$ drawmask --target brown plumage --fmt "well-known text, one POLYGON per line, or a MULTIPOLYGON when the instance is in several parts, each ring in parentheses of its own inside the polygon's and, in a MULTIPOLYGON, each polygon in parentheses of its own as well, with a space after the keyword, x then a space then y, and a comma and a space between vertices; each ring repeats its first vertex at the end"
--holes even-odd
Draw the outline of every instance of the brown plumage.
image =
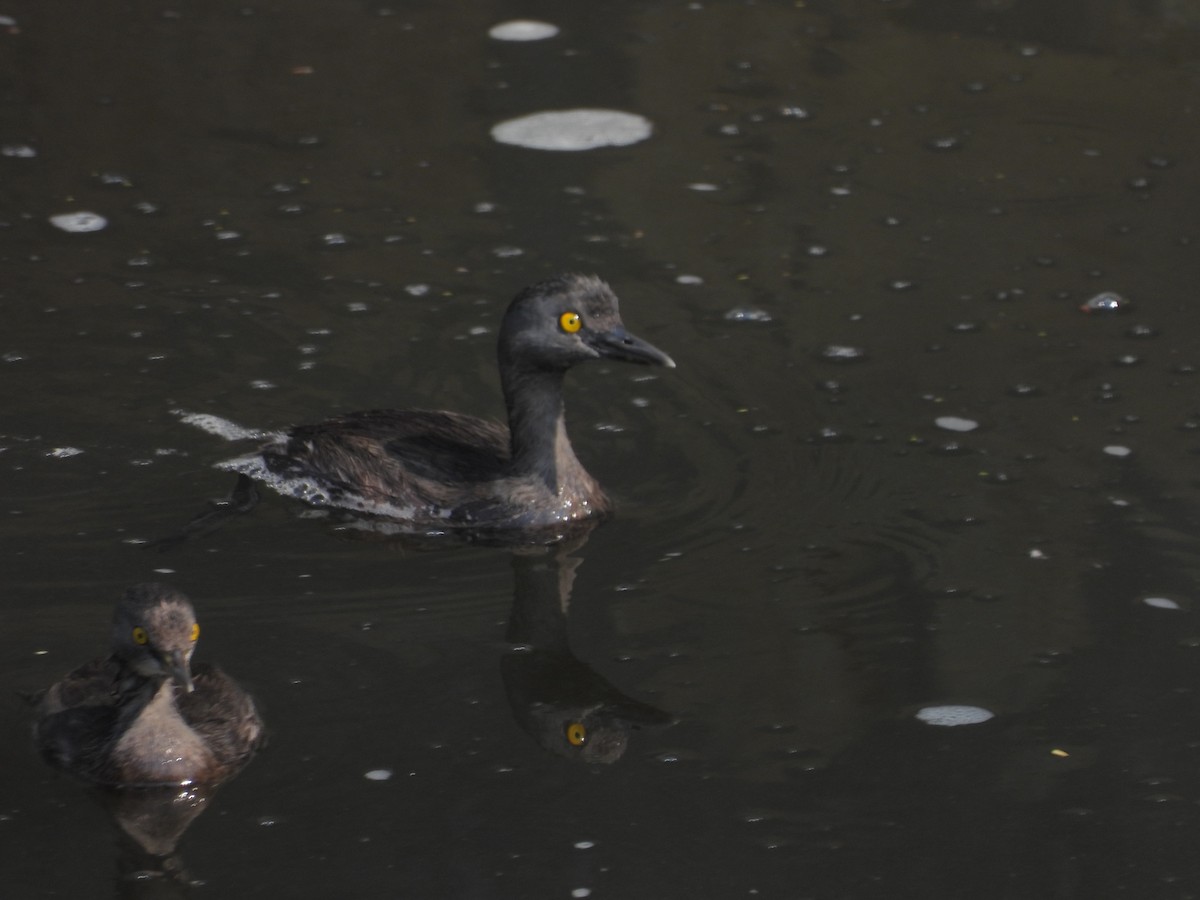
POLYGON ((35 739, 43 756, 51 764, 80 777, 106 785, 142 787, 189 784, 214 784, 238 772, 262 742, 263 727, 251 697, 217 667, 189 664, 200 631, 191 604, 184 595, 164 585, 150 583, 130 587, 118 605, 113 618, 113 650, 111 656, 84 664, 47 690, 38 703, 35 739))

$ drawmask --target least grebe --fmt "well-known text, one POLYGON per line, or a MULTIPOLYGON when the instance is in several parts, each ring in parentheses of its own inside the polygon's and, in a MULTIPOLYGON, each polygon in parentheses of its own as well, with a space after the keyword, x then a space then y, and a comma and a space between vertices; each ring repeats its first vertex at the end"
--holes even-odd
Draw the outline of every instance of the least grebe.
POLYGON ((247 762, 263 738, 262 724, 252 700, 234 681, 214 666, 190 663, 201 630, 191 603, 183 594, 164 584, 146 583, 128 589, 113 613, 112 655, 83 665, 47 690, 38 704, 35 738, 43 755, 52 765, 104 785, 138 787, 216 783, 235 773, 247 762))
POLYGON ((625 330, 613 291, 597 277, 567 273, 524 289, 513 299, 502 320, 498 343, 498 359, 508 425, 448 411, 378 410, 349 414, 318 424, 295 427, 252 457, 226 463, 226 467, 262 478, 315 504, 339 506, 382 515, 420 526, 478 529, 534 528, 580 520, 609 513, 612 503, 575 456, 565 428, 562 381, 569 367, 589 360, 606 359, 673 367, 670 356, 625 330))

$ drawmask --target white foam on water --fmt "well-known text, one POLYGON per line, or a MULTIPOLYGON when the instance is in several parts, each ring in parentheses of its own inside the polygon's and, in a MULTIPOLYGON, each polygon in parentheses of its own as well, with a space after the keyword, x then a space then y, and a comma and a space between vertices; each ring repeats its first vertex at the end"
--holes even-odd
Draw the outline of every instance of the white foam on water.
POLYGON ((205 432, 232 442, 251 439, 258 440, 264 440, 273 434, 255 429, 249 429, 225 418, 211 414, 199 413, 188 413, 182 410, 174 410, 175 414, 179 415, 183 423, 199 428, 205 432))
POLYGON ((953 416, 943 416, 935 419, 935 425, 940 428, 951 431, 960 432, 967 432, 972 431, 979 427, 979 423, 977 421, 961 417, 953 416))
POLYGON ((57 214, 49 217, 49 222, 60 230, 71 233, 88 233, 103 230, 108 224, 107 218, 90 211, 76 211, 67 213, 57 214))
POLYGON ((1141 599, 1144 604, 1153 608, 1172 610, 1180 610, 1182 607, 1175 601, 1167 597, 1155 596, 1151 596, 1141 599))
POLYGON ((621 111, 602 109, 572 109, 536 113, 502 122, 492 128, 491 135, 497 142, 526 148, 554 151, 580 151, 612 146, 627 146, 647 139, 653 131, 652 123, 643 116, 621 111))
POLYGON ((559 34, 560 28, 550 23, 537 20, 518 19, 499 23, 491 28, 487 34, 494 39, 504 41, 522 42, 542 40, 554 37, 559 34))
POLYGON ((951 727, 983 723, 995 717, 993 712, 980 707, 961 705, 929 706, 921 709, 916 714, 916 718, 927 724, 938 726, 951 727))

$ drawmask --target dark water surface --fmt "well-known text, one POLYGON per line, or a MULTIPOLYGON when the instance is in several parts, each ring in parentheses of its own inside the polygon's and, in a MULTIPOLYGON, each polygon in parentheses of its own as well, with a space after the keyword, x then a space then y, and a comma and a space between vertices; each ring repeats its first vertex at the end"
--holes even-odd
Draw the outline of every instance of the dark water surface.
POLYGON ((1171 0, 502 3, 11 1, 0 32, 0 483, 2 514, 0 881, 4 897, 174 896, 184 884, 119 876, 138 867, 94 796, 36 759, 18 692, 37 690, 104 648, 112 602, 134 581, 167 579, 194 598, 205 630, 199 658, 219 662, 260 699, 271 745, 210 799, 177 848, 198 897, 359 897, 1184 898, 1200 895, 1200 629, 1196 606, 1200 577, 1200 223, 1200 12, 1171 0), (276 495, 222 529, 161 554, 145 548, 229 489, 226 442, 179 422, 179 409, 266 429, 376 406, 435 405, 494 416, 501 409, 492 351, 500 312, 518 287, 562 269, 598 272, 615 286, 629 327, 676 357, 676 371, 592 365, 569 376, 568 414, 578 454, 619 500, 620 512, 561 566, 480 546, 425 552, 359 536, 276 495), (585 105, 648 116, 654 136, 629 147, 560 154, 495 144, 488 129, 517 114, 585 105), (587 707, 608 715, 607 764, 568 757, 562 725, 587 707), (515 16, 546 18, 562 30, 550 41, 501 44, 487 29, 515 16), (993 719, 953 728, 924 724, 914 713, 943 703, 984 707, 993 719), (109 219, 101 232, 64 234, 47 218, 83 208, 109 219), (1103 291, 1120 295, 1123 311, 1084 313, 1079 307, 1103 291), (939 416, 978 423, 963 433, 938 426, 939 416))

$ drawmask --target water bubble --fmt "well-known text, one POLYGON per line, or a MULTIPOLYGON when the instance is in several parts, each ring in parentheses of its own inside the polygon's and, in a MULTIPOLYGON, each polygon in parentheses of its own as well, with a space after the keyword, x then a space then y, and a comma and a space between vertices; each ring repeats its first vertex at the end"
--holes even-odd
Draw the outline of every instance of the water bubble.
POLYGON ((70 458, 84 453, 83 449, 67 446, 54 448, 45 454, 48 457, 58 459, 70 458))
POLYGON ((54 215, 49 218, 50 223, 61 230, 71 233, 88 233, 103 230, 108 224, 107 219, 100 215, 89 211, 78 211, 54 215))
POLYGON ((938 726, 949 727, 982 723, 994 718, 994 713, 980 707, 964 705, 946 705, 921 708, 916 714, 916 718, 927 724, 938 726))
POLYGON ((703 278, 697 275, 685 274, 681 274, 675 277, 675 281, 679 284, 686 285, 696 285, 703 284, 703 278))
POLYGON ((376 781, 383 781, 390 780, 394 774, 393 770, 385 769, 374 769, 366 772, 364 776, 367 780, 376 781))
POLYGON ((573 109, 537 113, 504 121, 493 127, 490 134, 497 142, 526 148, 554 151, 579 151, 611 146, 627 146, 649 138, 653 129, 651 122, 643 116, 621 111, 604 109, 573 109))
POLYGON ((535 20, 517 19, 500 23, 492 27, 488 32, 489 36, 496 40, 518 42, 534 41, 547 39, 556 36, 559 32, 559 28, 551 23, 535 20))
POLYGON ((1128 310, 1130 304, 1125 298, 1115 292, 1107 291, 1096 294, 1079 306, 1081 311, 1087 313, 1101 312, 1108 313, 1114 313, 1128 310))
POLYGON ((1130 456, 1133 452, 1130 447, 1122 445, 1107 445, 1102 449, 1105 454, 1119 458, 1124 458, 1130 456))
POLYGON ((37 157, 37 152, 35 148, 29 145, 23 144, 5 144, 0 147, 0 156, 11 158, 17 158, 28 159, 37 157))
POLYGON ((1142 324, 1132 326, 1125 334, 1129 337, 1138 339, 1154 337, 1158 335, 1158 330, 1153 326, 1142 324))

